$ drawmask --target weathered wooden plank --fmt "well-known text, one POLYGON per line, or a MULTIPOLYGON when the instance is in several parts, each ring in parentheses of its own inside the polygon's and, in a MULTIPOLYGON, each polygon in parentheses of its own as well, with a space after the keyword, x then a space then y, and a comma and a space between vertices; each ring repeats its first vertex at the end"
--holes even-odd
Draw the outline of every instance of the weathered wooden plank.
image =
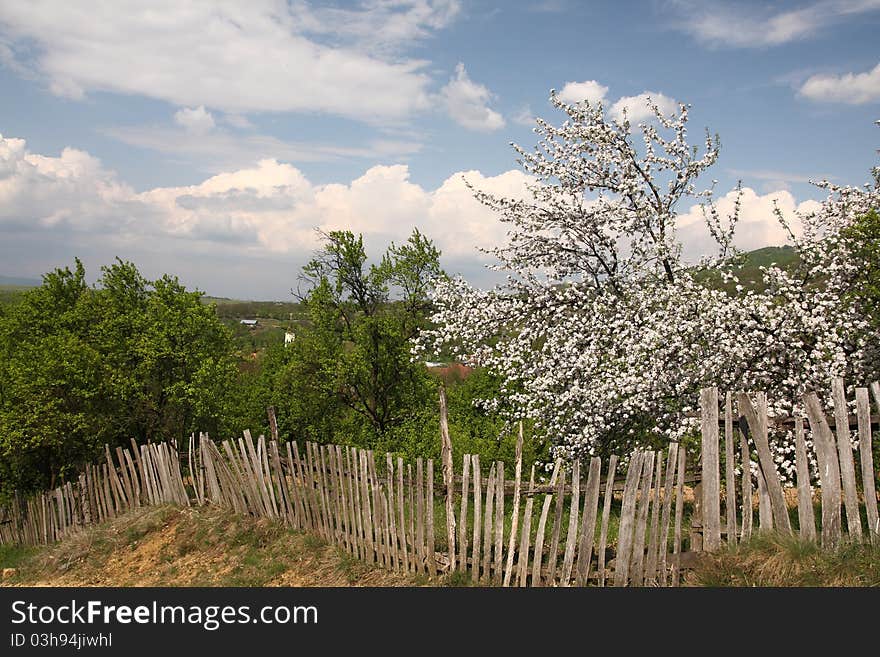
POLYGON ((268 490, 268 497, 271 504, 272 517, 275 518, 279 517, 279 502, 276 496, 276 492, 273 484, 271 471, 268 459, 268 447, 264 434, 259 436, 260 455, 261 457, 260 462, 261 468, 264 474, 264 488, 268 490))
POLYGON ((576 581, 578 586, 586 586, 588 582, 594 544, 596 521, 598 513, 598 505, 600 488, 601 468, 601 459, 595 456, 591 459, 584 499, 576 569, 576 581))
POLYGON ((832 398, 833 402, 838 453, 847 523, 847 528, 850 538, 860 539, 862 535, 862 529, 858 498, 852 445, 848 419, 848 413, 843 378, 835 377, 832 381, 832 398))
POLYGON ((570 582, 574 561, 577 542, 578 525, 580 502, 580 462, 575 460, 572 467, 572 489, 569 510, 569 521, 566 538, 566 543, 563 560, 563 566, 560 575, 560 586, 566 587, 570 586, 570 582))
POLYGON ((808 463, 804 432, 803 417, 795 417, 795 450, 798 503, 799 534, 802 539, 814 541, 816 537, 816 532, 808 463))
POLYGON ((296 463, 299 485, 305 518, 306 527, 314 531, 318 531, 318 525, 312 498, 311 483, 311 477, 306 471, 306 465, 298 450, 298 444, 295 440, 293 443, 293 454, 296 463))
POLYGON ((682 534, 682 525, 684 501, 683 494, 684 475, 686 462, 686 453, 684 447, 680 446, 678 450, 678 457, 675 500, 675 515, 673 539, 673 564, 671 580, 671 586, 678 586, 680 577, 680 566, 682 534))
MULTIPOLYGON (((523 518, 519 553, 517 561, 517 587, 525 587, 527 584, 529 565, 532 511, 534 502, 534 495, 529 495, 526 501, 523 518)), ((531 470, 529 489, 530 490, 534 487, 535 473, 535 466, 533 463, 531 470)))
POLYGON ((260 497, 262 505, 263 513, 266 517, 274 518, 275 516, 267 487, 263 470, 261 457, 257 454, 251 434, 249 430, 245 429, 243 433, 245 443, 247 450, 243 455, 243 462, 246 463, 247 470, 254 478, 255 485, 260 497))
POLYGON ((618 532, 618 548, 615 560, 614 586, 626 586, 629 580, 630 564, 633 543, 637 492, 640 480, 643 460, 643 453, 637 450, 631 453, 624 490, 618 532))
POLYGON ((598 585, 604 587, 606 580, 606 549, 615 477, 618 462, 618 458, 615 453, 609 459, 608 471, 606 477, 606 485, 603 504, 603 510, 600 533, 600 537, 597 558, 597 563, 598 585))
POLYGON ((398 517, 397 521, 398 541, 400 545, 400 558, 402 561, 404 571, 411 572, 415 570, 410 558, 410 553, 406 538, 406 517, 404 499, 404 475, 403 477, 404 466, 402 457, 397 457, 397 507, 398 517))
POLYGON ((368 564, 377 562, 377 553, 374 540, 373 510, 371 507, 371 495, 369 477, 367 467, 367 452, 364 450, 359 450, 359 463, 361 491, 361 498, 363 506, 364 528, 367 559, 368 564))
POLYGON ((306 519, 303 501, 302 490, 299 484, 299 475, 296 461, 293 454, 292 447, 296 443, 286 442, 285 447, 287 457, 288 467, 290 474, 290 483, 288 490, 291 502, 294 512, 294 526, 298 529, 305 529, 306 525, 306 519))
POLYGON ((856 397, 860 461, 863 493, 865 501, 866 515, 869 536, 871 541, 876 544, 880 541, 880 517, 878 517, 877 497, 874 472, 872 449, 872 434, 870 424, 870 410, 868 388, 856 388, 856 397))
POLYGON ((655 471, 654 484, 650 492, 651 498, 651 515, 648 546, 643 582, 647 586, 655 586, 657 582, 657 569, 658 557, 657 552, 659 541, 659 527, 661 500, 660 493, 663 480, 662 451, 657 451, 655 459, 655 471))
MULTIPOLYGON (((324 456, 322 447, 316 443, 312 443, 315 478, 318 488, 324 527, 324 535, 326 540, 333 541, 334 535, 333 516, 327 482, 326 469, 323 456, 324 456)), ((371 480, 375 486, 374 473, 371 473, 371 480)), ((376 501, 374 499, 374 508, 377 508, 376 501)))
POLYGON ((122 455, 124 456, 131 483, 133 495, 133 502, 135 507, 139 507, 142 505, 141 496, 142 487, 135 462, 129 450, 127 449, 122 450, 122 455))
POLYGON ((473 582, 479 581, 480 576, 482 525, 482 486, 479 455, 471 455, 473 484, 474 509, 473 516, 473 529, 471 559, 471 573, 473 582))
POLYGON ((821 522, 822 526, 822 546, 833 547, 839 544, 841 536, 841 491, 840 472, 837 451, 834 441, 834 437, 826 420, 821 403, 814 392, 804 394, 805 409, 809 420, 818 462, 822 504, 821 522))
POLYGON ((668 582, 668 562, 667 557, 674 481, 679 445, 673 442, 669 445, 667 457, 666 474, 664 485, 661 525, 658 543, 658 568, 657 585, 666 586, 668 582))
POLYGON ((127 503, 128 508, 135 506, 135 497, 126 462, 121 447, 117 446, 115 450, 119 464, 119 469, 127 503))
MULTIPOLYGON (((753 503, 752 472, 750 452, 748 444, 748 434, 745 430, 740 432, 741 452, 741 462, 742 510, 742 524, 740 536, 741 540, 748 540, 751 535, 753 523, 753 503)), ((745 421, 739 423, 740 428, 743 426, 745 421)))
POLYGON ((467 569, 467 548, 468 538, 467 533, 469 478, 471 459, 469 454, 464 454, 463 459, 462 490, 460 501, 460 511, 458 523, 459 532, 458 543, 459 552, 458 559, 458 570, 464 573, 467 569))
POLYGON ((338 476, 337 480, 339 485, 342 520, 342 525, 346 549, 354 555, 353 533, 351 521, 352 517, 350 509, 351 505, 349 494, 349 479, 346 466, 346 461, 343 455, 343 449, 339 444, 333 447, 336 457, 338 476))
POLYGON ((738 393, 739 413, 744 414, 758 453, 760 468, 764 478, 771 504, 774 526, 785 533, 791 534, 791 526, 783 493, 781 483, 769 445, 766 394, 760 392, 756 394, 757 410, 753 407, 746 393, 738 393))
POLYGON ((412 464, 407 463, 407 495, 409 503, 410 513, 408 529, 408 534, 409 540, 413 548, 413 552, 416 556, 416 563, 417 573, 422 568, 422 564, 424 559, 424 555, 417 539, 417 527, 418 503, 415 499, 414 491, 415 487, 412 464))
POLYGON ((489 474, 486 486, 486 492, 485 503, 483 513, 483 549, 481 565, 481 579, 485 581, 489 580, 491 576, 491 558, 493 542, 492 539, 492 532, 494 516, 494 510, 493 506, 496 484, 496 465, 494 462, 490 468, 489 474))
POLYGON ((708 551, 717 551, 721 545, 720 518, 720 487, 718 393, 717 388, 703 388, 700 396, 702 427, 701 460, 702 482, 702 520, 704 549, 708 551))
MULTIPOLYGON (((544 496, 543 504, 537 530, 533 561, 532 576, 531 582, 533 587, 537 587, 542 586, 543 548, 546 529, 546 524, 553 498, 553 494, 549 493, 544 496)), ((551 486, 555 486, 562 466, 561 459, 556 459, 550 481, 551 486)), ((551 557, 556 558, 554 553, 551 557)))
POLYGON ((564 511, 564 495, 566 474, 565 469, 561 469, 557 483, 556 498, 554 513, 554 520, 551 543, 548 555, 548 572, 545 583, 549 586, 554 586, 555 582, 559 553, 561 530, 564 511))
POLYGON ((418 568, 417 572, 423 572, 426 567, 426 563, 427 551, 425 545, 425 524, 424 519, 426 511, 424 504, 424 480, 423 461, 422 457, 418 457, 416 461, 415 502, 414 506, 416 518, 414 535, 418 560, 416 564, 418 568))
POLYGON ((425 514, 426 524, 426 537, 427 567, 428 575, 432 577, 436 575, 437 569, 435 549, 434 508, 433 492, 434 486, 433 459, 427 459, 426 488, 425 514))
POLYGON ((763 471, 759 471, 757 479, 758 489, 759 513, 759 526, 762 531, 768 531, 773 529, 774 525, 774 518, 766 480, 763 471))
POLYGON ((372 490, 373 516, 375 535, 375 544, 377 548, 377 561, 381 564, 387 567, 387 553, 385 544, 383 538, 383 518, 381 504, 380 488, 375 466, 374 454, 373 450, 367 450, 368 458, 368 466, 372 490))
POLYGON ((643 461, 643 472, 637 508, 631 563, 631 584, 635 586, 642 586, 644 582, 644 555, 648 516, 650 505, 650 492, 654 472, 655 454, 652 450, 644 454, 643 461))
POLYGON ((365 561, 369 561, 367 553, 365 512, 364 509, 364 503, 362 497, 363 488, 362 475, 360 468, 360 452, 353 447, 349 449, 351 460, 354 494, 356 517, 356 532, 359 549, 360 558, 365 561))
POLYGON ((725 393, 724 414, 725 440, 725 499, 726 521, 726 533, 727 543, 732 546, 736 544, 737 536, 737 507, 735 473, 735 455, 736 451, 733 427, 733 414, 732 395, 729 391, 725 393))
POLYGON ((492 582, 497 585, 502 584, 502 575, 504 532, 505 492, 505 485, 504 463, 497 460, 496 465, 495 524, 494 538, 495 538, 492 582))
POLYGON ((449 556, 449 572, 455 571, 455 560, 456 547, 455 542, 454 493, 454 475, 452 455, 452 446, 449 434, 447 412, 447 406, 445 388, 441 385, 439 391, 442 471, 445 485, 445 515, 447 535, 447 548, 449 556))
POLYGON ((522 422, 519 425, 515 456, 515 480, 511 526, 511 531, 509 539, 507 557, 504 574, 503 582, 503 586, 509 586, 512 575, 512 571, 516 541, 518 537, 519 510, 521 490, 522 460, 523 437, 522 422))
POLYGON ((365 560, 363 540, 362 523, 360 513, 359 490, 357 479, 357 463, 353 448, 347 446, 341 448, 345 458, 346 472, 346 485, 348 493, 349 523, 350 540, 354 556, 359 559, 365 560))
POLYGON ((403 555, 398 542, 397 519, 397 511, 395 502, 394 487, 394 467, 391 453, 386 453, 386 487, 389 511, 388 516, 389 544, 391 547, 391 558, 392 568, 396 570, 404 570, 404 565, 403 555))
POLYGON ((280 440, 277 421, 276 414, 274 406, 267 406, 267 413, 269 421, 272 438, 276 443, 280 440))

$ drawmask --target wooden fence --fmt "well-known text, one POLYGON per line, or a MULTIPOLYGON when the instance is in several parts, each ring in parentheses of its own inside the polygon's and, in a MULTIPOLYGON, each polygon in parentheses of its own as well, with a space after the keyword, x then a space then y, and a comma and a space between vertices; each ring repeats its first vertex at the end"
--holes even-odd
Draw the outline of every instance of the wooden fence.
MULTIPOLYGON (((833 547, 844 541, 880 541, 880 520, 878 516, 876 478, 872 450, 872 430, 878 419, 870 414, 870 394, 880 417, 880 385, 873 383, 870 388, 856 388, 854 398, 855 414, 850 413, 843 380, 837 377, 832 383, 831 400, 834 416, 826 418, 824 405, 815 393, 808 393, 802 398, 806 416, 794 418, 790 424, 794 435, 795 487, 789 496, 797 499, 798 534, 805 540, 821 540, 822 546, 833 547), (814 494, 809 469, 807 434, 808 430, 818 468, 819 532, 817 526, 813 502, 814 494), (857 452, 851 439, 852 428, 857 430, 857 452)), ((694 491, 698 507, 691 525, 693 549, 716 550, 722 546, 722 535, 728 544, 748 538, 755 528, 794 533, 784 488, 770 446, 766 395, 759 393, 753 403, 748 395, 727 393, 722 400, 716 388, 701 390, 702 445, 701 456, 701 482, 694 491), (757 473, 758 523, 754 520, 750 443, 757 455, 757 473), (720 430, 724 428, 724 484, 722 493, 721 477, 720 430), (737 484, 737 470, 749 476, 740 476, 737 484)), ((776 426, 786 426, 787 422, 776 422, 776 426)))
MULTIPOLYGON (((693 513, 685 517, 685 483, 696 478, 686 472, 686 453, 675 442, 663 451, 633 451, 621 464, 616 456, 565 466, 557 460, 547 484, 538 485, 534 466, 526 484, 522 469, 522 433, 520 429, 512 486, 504 462, 481 463, 478 455, 464 455, 456 473, 445 417, 445 399, 441 398, 442 453, 437 475, 433 459, 405 463, 402 458, 351 447, 277 441, 245 432, 242 438, 217 443, 205 435, 192 438, 182 452, 174 442, 107 449, 102 463, 88 466, 76 481, 26 499, 19 496, 0 513, 0 543, 47 544, 140 506, 162 504, 223 506, 242 514, 275 519, 297 529, 314 533, 359 559, 393 570, 430 576, 457 573, 460 581, 506 586, 675 586, 694 551, 720 549, 723 537, 731 543, 753 532, 754 495, 751 475, 735 477, 737 465, 750 463, 750 437, 760 461, 757 482, 758 527, 791 530, 783 489, 769 446, 766 398, 759 394, 755 406, 745 395, 726 395, 720 408, 718 391, 708 388, 701 393, 702 442, 693 513), (720 435, 724 431, 724 483, 722 487, 720 435)), ((806 460, 805 427, 810 426, 820 466, 822 544, 836 544, 842 540, 841 499, 846 503, 848 538, 864 536, 857 512, 859 500, 850 441, 834 437, 817 396, 806 396, 807 419, 795 422, 800 532, 806 538, 816 538, 806 460)), ((856 399, 863 500, 867 511, 867 537, 877 541, 878 527, 867 389, 858 389, 856 399)), ((834 383, 835 428, 849 431, 842 382, 834 383)), ((874 385, 875 400, 880 410, 880 390, 874 385)))

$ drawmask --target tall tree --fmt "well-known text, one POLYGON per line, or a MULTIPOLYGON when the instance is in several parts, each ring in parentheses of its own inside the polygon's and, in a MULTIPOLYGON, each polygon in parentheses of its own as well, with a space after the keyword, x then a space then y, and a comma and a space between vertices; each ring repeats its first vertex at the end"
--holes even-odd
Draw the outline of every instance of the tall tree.
POLYGON ((441 275, 438 249, 416 229, 403 245, 391 244, 378 262, 369 265, 362 238, 349 231, 333 231, 323 235, 324 245, 302 270, 301 281, 306 290, 299 294, 309 311, 311 326, 299 328, 281 377, 292 399, 289 407, 296 418, 290 420, 296 431, 310 434, 317 439, 328 439, 346 426, 346 414, 355 414, 368 440, 401 423, 414 404, 424 403, 430 382, 423 365, 411 362, 410 341, 424 325, 431 306, 429 296, 434 280, 441 275))
POLYGON ((183 439, 193 431, 217 432, 223 425, 237 372, 231 335, 216 317, 213 307, 201 303, 201 293, 188 291, 174 278, 166 276, 152 282, 145 279, 133 264, 119 260, 103 270, 98 286, 89 287, 81 261, 77 260, 74 269, 58 269, 44 276, 43 285, 27 293, 0 317, 0 472, 2 492, 51 485, 79 469, 84 462, 94 458, 104 444, 123 444, 130 440, 183 439))
MULTIPOLYGON (((506 284, 479 291, 460 278, 438 282, 434 299, 436 328, 425 332, 419 343, 426 353, 444 346, 499 375, 513 416, 534 418, 537 430, 555 442, 557 454, 574 458, 601 452, 622 452, 637 440, 663 441, 680 437, 696 427, 687 416, 702 385, 767 391, 782 412, 807 388, 825 386, 831 376, 844 374, 864 383, 866 322, 840 301, 858 264, 839 239, 841 229, 878 205, 878 186, 859 188, 825 186, 831 194, 819 211, 802 217, 803 238, 793 238, 803 263, 795 274, 768 266, 762 291, 746 290, 727 269, 738 213, 722 218, 711 203, 711 190, 697 191, 695 181, 719 156, 719 141, 706 134, 703 154, 687 140, 688 106, 666 117, 652 104, 653 117, 637 127, 608 115, 601 104, 566 104, 551 92, 551 103, 566 115, 559 127, 538 119, 536 131, 543 138, 533 151, 514 146, 522 166, 536 181, 527 200, 501 198, 476 190, 475 195, 509 225, 509 242, 493 250, 508 275, 506 284), (717 267, 734 286, 734 294, 710 286, 681 258, 682 246, 675 232, 678 205, 688 197, 702 203, 706 228, 718 245, 717 253, 703 262, 704 267, 717 267)), ((791 460, 787 448, 781 444, 783 461, 791 460)))

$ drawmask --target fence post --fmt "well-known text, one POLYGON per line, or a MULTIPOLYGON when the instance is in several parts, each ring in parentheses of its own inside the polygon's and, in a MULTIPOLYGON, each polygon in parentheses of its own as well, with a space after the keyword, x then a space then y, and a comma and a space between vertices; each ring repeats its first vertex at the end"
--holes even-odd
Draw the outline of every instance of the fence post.
POLYGON ((448 426, 447 407, 445 388, 441 385, 439 389, 441 449, 442 470, 446 489, 445 510, 447 534, 447 547, 449 558, 448 574, 455 570, 455 548, 456 544, 455 533, 455 523, 453 497, 454 493, 454 479, 452 449, 448 426))
POLYGON ((702 498, 703 538, 704 548, 709 551, 719 550, 721 544, 720 521, 720 488, 718 392, 716 388, 705 388, 701 390, 702 446, 701 458, 702 474, 702 498))

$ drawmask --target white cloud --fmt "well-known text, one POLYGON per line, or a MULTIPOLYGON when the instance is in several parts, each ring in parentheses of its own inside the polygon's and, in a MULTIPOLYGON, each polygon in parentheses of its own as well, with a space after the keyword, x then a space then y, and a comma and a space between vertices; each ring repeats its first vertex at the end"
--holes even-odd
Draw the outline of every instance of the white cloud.
POLYGON ((96 158, 81 150, 66 147, 57 158, 28 153, 25 140, 0 137, 0 231, 27 230, 116 231, 124 227, 128 220, 127 205, 135 193, 130 187, 119 182, 113 173, 104 169, 96 158))
POLYGON ((197 135, 203 135, 214 129, 215 123, 213 116, 207 111, 203 105, 196 108, 183 108, 177 111, 174 115, 174 121, 188 132, 197 135))
POLYGON ((816 101, 845 103, 850 104, 863 104, 880 100, 880 62, 872 70, 861 73, 847 73, 839 76, 833 75, 815 75, 806 80, 799 90, 799 94, 816 101))
POLYGON ((514 123, 527 127, 534 127, 536 119, 529 105, 525 105, 521 107, 513 114, 511 118, 514 123))
POLYGON ((608 87, 601 84, 594 80, 579 82, 567 82, 562 89, 557 95, 559 99, 568 104, 575 104, 585 100, 589 101, 592 105, 603 101, 608 90, 608 87))
MULTIPOLYGON (((6 247, 6 271, 23 275, 39 275, 31 269, 38 258, 42 266, 47 254, 57 254, 53 266, 70 263, 75 255, 89 253, 103 264, 117 255, 154 268, 158 263, 175 273, 187 271, 193 281, 218 293, 234 293, 249 299, 285 294, 295 280, 295 273, 318 245, 315 229, 347 229, 364 234, 365 242, 375 255, 391 241, 404 241, 414 226, 433 239, 443 253, 443 261, 451 272, 466 271, 475 284, 484 284, 492 278, 479 267, 487 258, 476 250, 504 244, 507 228, 490 209, 476 201, 464 181, 492 194, 514 198, 528 198, 527 185, 536 182, 517 169, 490 177, 478 171, 455 172, 433 190, 411 182, 407 165, 373 166, 348 183, 315 184, 293 165, 266 158, 254 166, 217 174, 196 185, 158 188, 137 194, 86 152, 68 148, 54 157, 29 153, 23 140, 0 137, 0 240, 6 247), (271 267, 275 277, 256 272, 261 262, 271 267), (265 290, 246 290, 256 280, 270 286, 265 290)), ((799 201, 785 189, 762 194, 748 187, 743 190, 741 216, 736 239, 737 247, 750 249, 786 243, 786 235, 773 214, 774 200, 789 219, 819 206, 818 201, 799 201)), ((677 231, 689 260, 715 251, 698 206, 678 217, 677 231)), ((722 217, 733 211, 735 191, 716 199, 722 217)))
MULTIPOLYGON (((366 243, 380 249, 391 240, 403 241, 416 226, 436 242, 446 258, 472 266, 483 261, 476 248, 495 246, 504 239, 506 228, 491 211, 474 199, 461 176, 487 192, 523 198, 532 179, 517 170, 488 177, 477 171, 456 172, 435 189, 427 189, 410 181, 406 165, 374 166, 350 183, 314 184, 297 167, 269 158, 256 165, 211 176, 198 185, 157 188, 137 194, 86 152, 66 148, 58 158, 28 153, 24 140, 0 137, 0 231, 9 245, 37 236, 73 257, 85 243, 91 251, 104 251, 108 260, 137 244, 139 249, 167 253, 173 249, 205 258, 218 254, 248 257, 263 254, 273 257, 286 255, 290 260, 303 262, 317 245, 315 229, 350 229, 364 234, 366 243)), ((204 266, 209 271, 215 266, 205 259, 204 266)))
POLYGON ((697 2, 693 0, 679 0, 671 4, 677 7, 679 16, 678 27, 693 36, 700 42, 711 47, 721 46, 747 48, 758 48, 775 46, 811 37, 833 24, 854 16, 880 9, 880 0, 823 0, 793 9, 780 11, 771 5, 719 2, 697 2))
POLYGON ((678 106, 675 100, 659 92, 646 91, 634 96, 626 96, 619 99, 610 107, 609 112, 610 116, 619 121, 623 121, 624 113, 632 124, 652 118, 654 114, 648 104, 649 99, 657 106, 663 115, 667 116, 678 111, 678 106))
POLYGON ((5 61, 10 59, 44 77, 53 93, 78 98, 95 90, 152 97, 183 107, 205 106, 231 114, 284 111, 321 112, 372 122, 397 122, 429 107, 427 62, 369 48, 349 32, 352 25, 372 25, 371 33, 382 34, 385 43, 407 44, 447 25, 457 13, 457 2, 427 2, 423 0, 365 3, 362 7, 333 13, 311 12, 305 2, 285 3, 274 0, 252 0, 246 3, 182 3, 172 0, 108 3, 99 10, 82 3, 11 0, 0 4, 0 40, 6 44, 5 61))
POLYGON ((440 91, 440 98, 451 118, 457 123, 468 129, 478 131, 493 131, 501 128, 506 124, 501 114, 490 108, 487 104, 493 99, 493 94, 483 85, 473 82, 468 75, 463 63, 456 65, 455 74, 450 80, 440 91))
MULTIPOLYGON (((811 200, 800 202, 787 190, 778 190, 761 195, 752 188, 743 187, 740 212, 734 240, 736 246, 744 250, 751 250, 767 246, 780 246, 788 242, 787 232, 783 229, 774 213, 774 202, 789 222, 796 235, 800 233, 800 223, 797 218, 797 213, 806 213, 818 209, 821 203, 811 200)), ((678 235, 683 244, 685 259, 694 262, 702 256, 717 252, 716 244, 709 234, 699 205, 694 205, 689 211, 678 216, 676 226, 678 235)), ((733 190, 716 199, 716 206, 722 219, 732 214, 738 193, 733 190)))
POLYGON ((379 52, 392 52, 419 40, 429 37, 432 31, 447 27, 459 14, 461 7, 459 0, 393 0, 395 1, 362 2, 359 9, 332 7, 311 7, 307 2, 295 2, 291 4, 291 12, 295 21, 306 33, 318 35, 330 35, 351 41, 367 50, 379 52))

